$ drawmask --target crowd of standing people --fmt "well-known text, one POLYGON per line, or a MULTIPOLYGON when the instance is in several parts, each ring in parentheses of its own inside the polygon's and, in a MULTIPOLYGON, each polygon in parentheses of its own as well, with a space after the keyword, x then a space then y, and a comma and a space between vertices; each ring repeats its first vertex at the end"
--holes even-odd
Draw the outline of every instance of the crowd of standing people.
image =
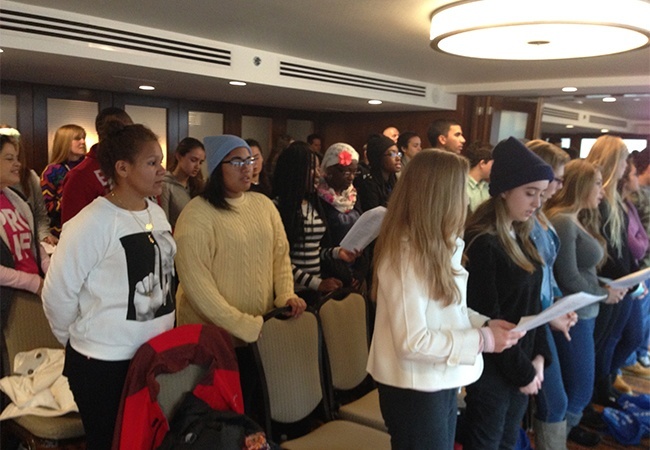
POLYGON ((467 450, 514 448, 529 400, 534 397, 536 449, 565 449, 567 438, 585 446, 596 446, 600 437, 580 424, 603 423, 591 402, 610 407, 627 388, 618 373, 625 367, 650 376, 648 308, 650 297, 644 283, 630 290, 612 288, 608 282, 648 266, 648 232, 650 228, 650 191, 639 185, 650 186, 650 151, 629 153, 621 137, 601 135, 586 159, 571 160, 562 149, 542 140, 523 142, 511 136, 494 146, 480 142, 466 143, 460 123, 453 120, 435 120, 427 134, 431 147, 423 150, 420 135, 390 127, 370 137, 360 150, 340 141, 324 147, 322 135, 312 134, 303 142, 283 135, 265 163, 260 142, 231 135, 183 139, 172 154, 166 170, 157 135, 116 107, 97 115, 98 143, 86 152, 85 129, 71 123, 56 130, 50 162, 40 178, 26 166, 17 131, 0 132, 0 187, 2 319, 7 321, 9 299, 16 295, 40 296, 53 333, 65 349, 65 370, 85 428, 90 450, 110 448, 122 390, 131 358, 145 341, 179 324, 215 324, 231 334, 237 354, 246 410, 254 408, 257 385, 254 363, 248 344, 259 338, 265 312, 285 305, 294 317, 326 295, 346 287, 370 296, 377 312, 367 368, 378 386, 380 406, 394 449, 451 449, 459 439, 467 450), (603 299, 527 332, 513 330, 522 317, 538 314, 563 297, 578 292, 600 295, 603 299), (387 208, 377 240, 365 249, 345 249, 340 242, 364 212, 380 207, 387 208), (462 426, 456 429, 458 388, 467 387, 462 426), (51 258, 41 244, 56 246, 51 258))

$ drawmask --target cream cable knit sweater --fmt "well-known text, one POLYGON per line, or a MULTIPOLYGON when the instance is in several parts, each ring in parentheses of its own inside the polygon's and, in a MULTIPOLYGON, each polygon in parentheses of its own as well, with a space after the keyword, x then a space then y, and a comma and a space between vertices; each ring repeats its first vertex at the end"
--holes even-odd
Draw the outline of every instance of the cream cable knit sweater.
POLYGON ((293 280, 286 236, 280 216, 272 202, 262 194, 246 192, 241 198, 227 200, 234 210, 226 211, 217 209, 201 197, 194 198, 183 210, 177 222, 174 236, 178 247, 176 262, 180 283, 177 295, 177 325, 196 323, 213 323, 223 328, 236 337, 248 342, 256 341, 260 333, 263 321, 261 316, 275 307, 284 306, 289 298, 294 297, 293 280))

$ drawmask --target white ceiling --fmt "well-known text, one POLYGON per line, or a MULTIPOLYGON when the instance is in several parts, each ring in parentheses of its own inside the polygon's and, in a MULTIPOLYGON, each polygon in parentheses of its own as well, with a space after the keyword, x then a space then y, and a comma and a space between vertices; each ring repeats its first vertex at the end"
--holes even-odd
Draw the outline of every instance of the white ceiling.
MULTIPOLYGON (((650 121, 650 47, 618 55, 572 60, 534 62, 474 60, 437 53, 429 47, 429 19, 432 11, 449 0, 217 0, 19 0, 18 2, 175 32, 350 68, 435 84, 454 94, 548 97, 547 102, 635 121, 650 121), (620 98, 617 102, 608 104, 584 96, 596 94, 637 94, 636 98, 620 98), (580 88, 573 98, 561 95, 560 88, 569 85, 580 88)), ((7 49, 0 57, 2 79, 6 79, 135 93, 138 81, 149 80, 158 87, 153 95, 243 103, 314 110, 381 111, 417 109, 388 104, 372 108, 359 99, 258 85, 232 89, 224 80, 183 73, 32 52, 7 49)))

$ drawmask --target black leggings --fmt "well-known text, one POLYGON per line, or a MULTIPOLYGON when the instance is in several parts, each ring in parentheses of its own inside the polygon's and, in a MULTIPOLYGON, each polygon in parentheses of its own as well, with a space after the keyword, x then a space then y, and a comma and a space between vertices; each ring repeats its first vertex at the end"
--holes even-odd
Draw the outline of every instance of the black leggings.
POLYGON ((86 434, 87 443, 86 450, 110 450, 112 443, 114 429, 120 403, 123 387, 131 360, 117 361, 103 361, 87 357, 79 353, 68 344, 66 347, 65 362, 63 374, 68 378, 69 384, 79 410, 86 434))

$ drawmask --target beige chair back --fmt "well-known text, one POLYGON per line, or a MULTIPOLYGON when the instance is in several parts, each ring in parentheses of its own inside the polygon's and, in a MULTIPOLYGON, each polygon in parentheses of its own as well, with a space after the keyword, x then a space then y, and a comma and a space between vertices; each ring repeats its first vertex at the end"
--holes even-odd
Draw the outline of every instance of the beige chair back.
POLYGON ((257 345, 263 369, 269 397, 271 419, 283 423, 293 423, 305 418, 316 409, 323 397, 319 362, 320 358, 320 339, 317 319, 313 313, 305 312, 300 317, 287 320, 271 318, 264 323, 257 345))
MULTIPOLYGON (((11 305, 7 324, 2 331, 5 340, 7 364, 4 369, 7 375, 13 371, 14 358, 17 353, 43 347, 48 348, 62 348, 61 344, 55 338, 45 315, 40 297, 28 292, 20 290, 15 290, 11 305)), ((66 439, 66 448, 82 448, 84 440, 84 431, 82 422, 78 413, 71 413, 58 417, 45 417, 30 415, 20 416, 11 421, 3 422, 8 434, 14 434, 18 436, 23 445, 28 448, 46 448, 61 449, 65 446, 59 442, 66 439)))
POLYGON ((7 357, 10 369, 5 375, 13 371, 14 358, 17 353, 42 347, 49 348, 62 348, 61 344, 55 338, 45 315, 41 299, 37 295, 21 290, 15 290, 7 323, 3 331, 6 344, 7 357))
POLYGON ((329 299, 319 309, 324 339, 330 366, 333 387, 338 390, 350 390, 362 383, 367 376, 366 368, 368 357, 368 339, 366 305, 364 298, 359 293, 352 293, 341 300, 329 299))

